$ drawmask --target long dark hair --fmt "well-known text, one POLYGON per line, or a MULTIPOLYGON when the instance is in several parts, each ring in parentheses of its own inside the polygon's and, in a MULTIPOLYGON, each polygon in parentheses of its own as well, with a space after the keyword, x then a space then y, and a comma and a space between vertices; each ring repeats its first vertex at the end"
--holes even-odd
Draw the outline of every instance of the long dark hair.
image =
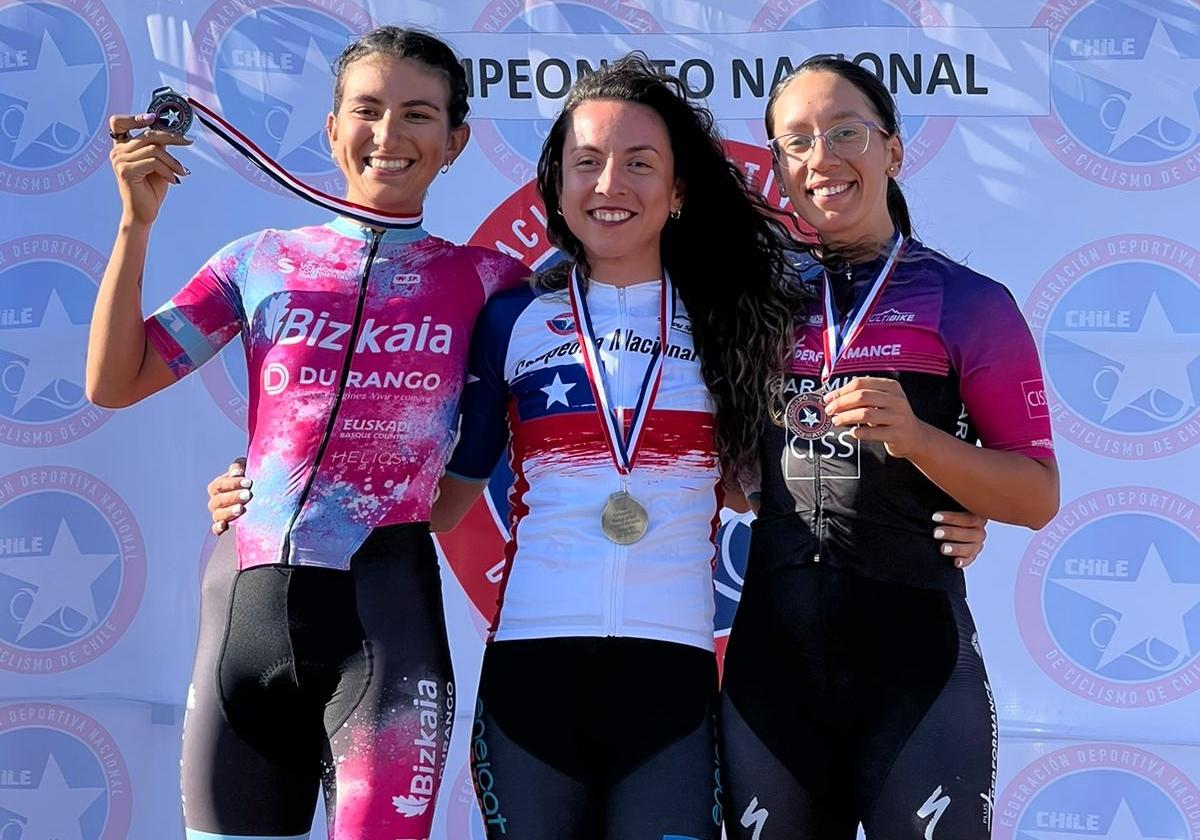
POLYGON ((787 280, 787 245, 792 241, 780 216, 750 187, 740 171, 726 157, 710 111, 688 101, 685 85, 677 78, 658 72, 643 55, 633 53, 577 81, 549 132, 537 166, 538 191, 545 206, 549 240, 570 258, 537 278, 543 289, 562 289, 574 263, 584 278, 590 272, 583 244, 571 231, 560 212, 564 142, 575 110, 586 101, 609 100, 641 104, 654 110, 666 125, 674 157, 675 174, 685 185, 681 216, 667 220, 660 239, 661 258, 692 320, 693 340, 700 359, 701 373, 716 405, 715 438, 724 474, 734 480, 747 474, 756 460, 762 423, 771 416, 772 385, 783 371, 793 346, 793 317, 801 302, 801 292, 787 280))
MULTIPOLYGON (((767 102, 764 120, 768 138, 774 138, 774 109, 778 98, 791 82, 805 72, 825 72, 834 73, 854 85, 867 99, 879 119, 879 125, 890 136, 900 137, 900 115, 894 98, 880 79, 871 72, 852 62, 829 56, 815 56, 805 61, 792 73, 783 79, 772 89, 767 102)), ((889 177, 886 192, 887 208, 893 224, 904 238, 912 235, 912 226, 908 207, 902 191, 894 177, 889 177)))
POLYGON ((378 55, 383 55, 397 59, 409 58, 420 62, 435 71, 441 73, 448 83, 449 91, 448 113, 450 128, 456 128, 463 124, 469 111, 467 78, 465 71, 451 47, 433 34, 419 29, 387 25, 372 29, 348 45, 334 62, 335 80, 333 98, 333 112, 337 114, 341 102, 344 74, 347 67, 356 61, 378 55))

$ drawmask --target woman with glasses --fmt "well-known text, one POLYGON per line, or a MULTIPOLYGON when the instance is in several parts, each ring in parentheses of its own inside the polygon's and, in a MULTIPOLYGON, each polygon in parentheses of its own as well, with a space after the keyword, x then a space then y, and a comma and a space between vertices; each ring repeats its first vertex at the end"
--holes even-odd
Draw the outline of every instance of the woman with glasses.
POLYGON ((961 562, 947 558, 928 527, 942 509, 964 508, 993 519, 1039 529, 1058 509, 1058 482, 1048 417, 1026 398, 1044 386, 1035 347, 1017 305, 1004 287, 931 250, 913 237, 905 200, 895 180, 904 155, 894 101, 876 77, 850 62, 812 59, 772 91, 765 119, 779 184, 800 218, 815 230, 817 257, 798 266, 799 276, 814 292, 806 317, 799 318, 791 368, 782 381, 779 423, 768 425, 761 447, 761 477, 744 589, 727 653, 719 722, 729 836, 757 840, 853 840, 861 823, 869 840, 984 840, 990 833, 997 736, 996 712, 966 598, 961 562))

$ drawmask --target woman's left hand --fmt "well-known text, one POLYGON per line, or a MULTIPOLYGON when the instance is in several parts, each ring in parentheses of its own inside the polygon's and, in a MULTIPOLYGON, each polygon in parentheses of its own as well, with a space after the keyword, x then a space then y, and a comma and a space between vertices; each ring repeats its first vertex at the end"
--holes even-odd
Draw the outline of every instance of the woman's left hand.
POLYGON ((852 427, 852 434, 857 440, 883 442, 889 455, 909 459, 920 450, 931 427, 916 417, 900 383, 893 379, 878 377, 855 377, 843 386, 828 393, 825 397, 825 408, 831 417, 834 427, 852 427))

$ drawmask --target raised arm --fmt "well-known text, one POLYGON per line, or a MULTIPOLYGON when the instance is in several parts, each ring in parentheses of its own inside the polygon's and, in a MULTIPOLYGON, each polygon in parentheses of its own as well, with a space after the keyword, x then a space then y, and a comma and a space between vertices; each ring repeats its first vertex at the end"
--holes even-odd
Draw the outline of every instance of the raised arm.
POLYGON ((96 405, 111 408, 126 407, 171 384, 175 378, 167 364, 147 339, 143 321, 141 285, 150 231, 169 188, 189 172, 167 149, 171 146, 188 145, 192 142, 175 134, 147 130, 133 138, 128 132, 151 123, 153 115, 115 115, 110 118, 110 129, 115 138, 110 157, 122 201, 122 214, 111 255, 100 285, 89 335, 85 389, 88 399, 96 405))

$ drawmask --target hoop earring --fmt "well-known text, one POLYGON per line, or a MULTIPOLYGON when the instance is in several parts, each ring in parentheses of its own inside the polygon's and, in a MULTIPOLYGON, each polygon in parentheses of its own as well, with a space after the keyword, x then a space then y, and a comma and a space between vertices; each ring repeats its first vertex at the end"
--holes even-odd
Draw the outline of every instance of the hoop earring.
POLYGON ((779 194, 780 192, 781 197, 785 198, 789 197, 786 189, 781 183, 778 188, 779 194))
POLYGON ((669 214, 672 219, 678 220, 681 216, 682 208, 682 204, 672 209, 669 214))

